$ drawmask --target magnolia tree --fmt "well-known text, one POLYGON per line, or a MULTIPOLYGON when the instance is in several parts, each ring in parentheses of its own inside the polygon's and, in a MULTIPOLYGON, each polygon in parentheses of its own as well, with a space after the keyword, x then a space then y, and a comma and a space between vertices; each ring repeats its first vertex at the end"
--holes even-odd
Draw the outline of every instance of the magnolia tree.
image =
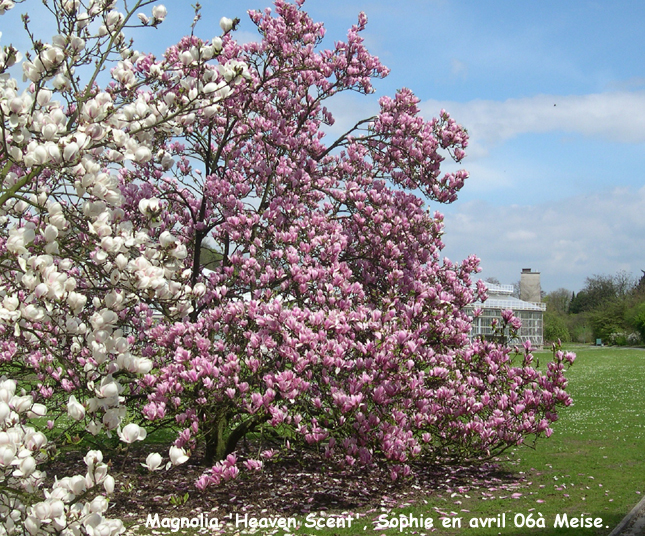
MULTIPOLYGON (((262 450, 262 436, 294 445, 315 445, 329 457, 348 465, 390 461, 393 477, 409 473, 408 461, 424 457, 434 461, 473 459, 494 455, 530 436, 548 435, 558 406, 570 404, 563 371, 574 356, 558 352, 543 372, 534 367, 529 346, 518 353, 490 341, 469 341, 469 305, 485 296, 485 286, 470 279, 480 269, 474 256, 457 265, 441 258, 442 215, 428 212, 426 202, 453 202, 468 173, 440 173, 443 158, 463 159, 468 134, 444 110, 431 122, 419 117, 418 100, 407 88, 381 100, 378 115, 359 121, 340 137, 328 135, 335 120, 326 102, 342 92, 373 93, 372 82, 389 72, 363 45, 364 14, 333 49, 321 49, 324 25, 313 22, 298 3, 275 2, 275 12, 249 12, 262 40, 241 45, 231 37, 238 20, 221 19, 222 34, 203 41, 195 29, 160 58, 137 51, 126 38, 130 26, 159 27, 167 10, 144 0, 119 8, 116 2, 53 1, 49 4, 58 32, 49 43, 30 34, 34 48, 27 54, 6 45, 1 59, 0 100, 0 229, 0 370, 12 378, 24 378, 35 401, 49 408, 51 429, 60 424, 85 434, 115 434, 127 443, 146 438, 146 428, 171 425, 180 430, 169 463, 180 463, 197 448, 209 469, 197 483, 200 488, 238 476, 238 442, 253 432, 259 450, 245 453, 244 467, 255 471, 272 452, 262 450), (24 84, 11 77, 21 63, 24 84)), ((151 470, 164 466, 157 453, 145 462, 151 470)), ((517 320, 507 311, 502 324, 517 328, 517 320)), ((14 4, 4 0, 0 12, 14 4)))
MULTIPOLYGON (((179 321, 191 310, 192 289, 186 283, 186 246, 180 242, 170 246, 151 221, 139 230, 126 214, 124 171, 155 160, 167 170, 174 158, 159 148, 168 140, 186 135, 197 111, 207 114, 243 79, 244 66, 233 61, 206 66, 223 48, 221 35, 188 50, 194 53, 204 76, 186 78, 186 70, 193 60, 170 54, 160 62, 134 51, 124 35, 132 25, 157 27, 167 15, 164 5, 152 6, 150 14, 140 11, 153 3, 144 0, 120 7, 116 2, 68 0, 47 3, 57 34, 48 42, 30 32, 28 16, 22 18, 33 48, 23 53, 9 44, 0 51, 0 368, 0 393, 0 534, 117 534, 124 530, 120 521, 102 518, 108 503, 104 495, 115 487, 98 450, 86 454, 87 474, 58 479, 50 490, 44 490, 45 474, 42 469, 62 439, 82 430, 89 434, 114 434, 127 444, 146 438, 146 430, 136 423, 141 417, 139 403, 147 394, 136 382, 156 364, 138 352, 136 332, 141 322, 132 320, 149 306, 179 321), (22 84, 11 76, 22 67, 22 84), (102 89, 100 83, 111 76, 112 82, 102 89), (143 302, 136 297, 139 292, 147 295, 143 302), (23 381, 18 392, 15 377, 23 381)), ((182 463, 188 458, 182 448, 172 445, 167 466, 182 463)), ((162 468, 162 456, 153 452, 144 465, 153 471, 162 468)), ((0 1, 0 15, 14 7, 14 1, 0 1)), ((234 22, 225 18, 220 21, 224 34, 230 31, 234 22)))

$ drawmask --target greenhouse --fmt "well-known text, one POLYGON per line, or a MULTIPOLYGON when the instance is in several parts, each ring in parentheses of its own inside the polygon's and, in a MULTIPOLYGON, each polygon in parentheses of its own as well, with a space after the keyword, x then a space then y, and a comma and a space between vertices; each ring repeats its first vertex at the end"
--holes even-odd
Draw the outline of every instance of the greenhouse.
POLYGON ((472 320, 471 339, 480 337, 489 338, 494 337, 491 322, 495 319, 501 321, 501 310, 511 309, 521 321, 522 325, 515 339, 508 341, 512 344, 521 344, 529 339, 533 347, 539 348, 543 347, 543 316, 546 309, 546 304, 538 301, 524 301, 513 296, 514 289, 513 285, 500 285, 487 283, 489 298, 484 302, 475 302, 472 307, 482 309, 482 314, 472 320))

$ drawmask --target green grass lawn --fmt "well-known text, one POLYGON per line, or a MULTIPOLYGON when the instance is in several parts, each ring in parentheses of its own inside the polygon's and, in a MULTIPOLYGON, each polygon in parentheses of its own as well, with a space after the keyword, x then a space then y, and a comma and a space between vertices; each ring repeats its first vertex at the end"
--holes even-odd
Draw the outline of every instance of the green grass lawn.
MULTIPOLYGON (((466 493, 451 492, 433 493, 431 489, 426 497, 402 508, 389 508, 379 505, 352 522, 352 528, 307 528, 302 526, 296 531, 255 529, 246 531, 238 527, 239 534, 313 534, 322 536, 364 534, 427 534, 484 536, 495 535, 519 536, 528 534, 553 535, 607 535, 645 494, 645 350, 611 348, 571 347, 577 354, 576 362, 568 373, 569 391, 574 399, 574 405, 563 410, 551 437, 540 441, 536 448, 520 447, 509 453, 502 462, 503 468, 519 477, 521 485, 511 489, 493 484, 471 489, 466 493), (401 515, 416 518, 432 518, 434 528, 423 528, 375 530, 373 522, 381 515, 398 520, 401 515), (599 524, 599 528, 555 527, 556 517, 565 515, 569 518, 599 524), (517 527, 514 522, 530 515, 535 519, 544 519, 544 528, 517 527), (456 528, 443 528, 443 516, 439 512, 447 513, 447 521, 456 528), (498 526, 505 517, 505 527, 498 526)), ((157 529, 156 534, 171 533, 166 529, 157 529)), ((545 362, 549 356, 545 352, 541 357, 545 362)))

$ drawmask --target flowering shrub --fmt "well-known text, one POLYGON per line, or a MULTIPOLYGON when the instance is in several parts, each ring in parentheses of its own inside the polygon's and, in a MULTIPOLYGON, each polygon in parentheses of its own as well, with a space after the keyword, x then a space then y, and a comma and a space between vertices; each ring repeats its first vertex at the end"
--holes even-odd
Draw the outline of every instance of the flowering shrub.
POLYGON ((641 344, 641 339, 638 333, 614 332, 609 335, 608 340, 608 344, 613 345, 623 346, 632 345, 636 345, 641 344))
MULTIPOLYGON (((518 358, 504 345, 468 340, 471 319, 464 308, 485 295, 485 287, 470 278, 480 270, 474 256, 457 265, 441 258, 443 217, 427 211, 425 201, 453 203, 468 174, 463 170, 441 175, 440 166, 445 157, 462 160, 468 134, 444 111, 428 122, 419 116, 418 100, 408 88, 381 100, 378 115, 357 122, 348 132, 325 144, 324 128, 335 121, 326 101, 345 91, 373 93, 372 80, 389 72, 363 45, 364 13, 333 50, 320 49, 325 30, 296 5, 277 0, 274 11, 249 13, 263 40, 240 46, 230 35, 238 20, 221 19, 222 35, 203 41, 193 32, 159 58, 135 51, 122 33, 137 17, 141 26, 157 27, 167 15, 164 6, 154 6, 150 15, 139 11, 153 2, 141 0, 121 13, 116 2, 52 1, 59 34, 48 44, 33 38, 33 52, 22 61, 26 90, 7 71, 22 58, 18 50, 6 46, 1 58, 0 197, 0 367, 15 377, 37 377, 32 396, 52 409, 52 420, 67 419, 85 433, 115 435, 128 444, 146 438, 145 420, 180 424, 183 429, 170 452, 171 464, 182 463, 198 443, 204 443, 206 464, 215 465, 198 483, 200 488, 238 476, 236 444, 250 432, 279 434, 300 445, 321 444, 326 455, 350 465, 388 459, 395 477, 407 474, 410 458, 467 459, 493 455, 531 435, 548 435, 558 406, 569 404, 563 369, 573 356, 559 353, 542 373, 535 368, 528 346, 518 358), (100 72, 110 67, 111 81, 102 89, 100 72), (61 411, 52 397, 63 393, 69 398, 61 411)), ((243 464, 250 471, 261 469, 260 453, 243 464)), ((163 460, 149 455, 144 466, 158 470, 163 460)), ((518 320, 508 311, 502 322, 516 328, 518 320)))

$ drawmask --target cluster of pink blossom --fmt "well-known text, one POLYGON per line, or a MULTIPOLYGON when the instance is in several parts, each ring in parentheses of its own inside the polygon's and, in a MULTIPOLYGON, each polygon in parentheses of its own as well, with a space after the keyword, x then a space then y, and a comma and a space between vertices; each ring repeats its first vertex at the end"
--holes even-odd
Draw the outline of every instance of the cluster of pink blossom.
MULTIPOLYGON (((226 42, 221 55, 248 65, 250 81, 220 103, 220 114, 197 121, 195 140, 209 140, 210 146, 191 144, 191 152, 204 166, 203 174, 185 159, 171 184, 160 182, 154 194, 166 201, 160 229, 178 229, 178 239, 193 246, 191 284, 200 291, 186 322, 152 324, 142 350, 161 365, 141 383, 151 392, 143 412, 150 420, 171 417, 186 426, 178 439, 183 445, 206 439, 206 461, 221 460, 233 452, 243 435, 270 427, 309 444, 323 443, 329 456, 341 456, 345 463, 370 463, 376 455, 389 459, 405 474, 407 460, 419 456, 464 458, 494 454, 532 434, 548 433, 557 406, 569 403, 561 360, 542 374, 532 367, 529 350, 515 366, 511 349, 484 341, 468 342, 470 320, 464 308, 485 291, 474 287, 470 276, 479 270, 474 256, 457 265, 441 259, 442 216, 428 214, 424 200, 404 190, 416 190, 439 202, 453 202, 467 175, 465 171, 440 175, 441 151, 460 160, 468 140, 465 131, 444 112, 428 123, 419 117, 418 100, 408 89, 380 101, 381 111, 328 145, 323 144, 322 127, 334 121, 324 102, 342 90, 372 92, 371 80, 388 72, 364 47, 360 33, 366 23, 364 17, 332 51, 316 51, 325 31, 296 6, 276 1, 276 13, 250 13, 264 40, 242 46, 226 42), (200 261, 206 248, 212 254, 208 265, 200 261)), ((129 183, 124 195, 132 213, 152 182, 140 186, 129 183)), ((188 150, 183 143, 168 149, 179 157, 188 150)), ((503 321, 514 326, 518 320, 511 316, 503 321)))
MULTIPOLYGON (((301 4, 275 0, 275 11, 249 12, 263 40, 240 45, 230 35, 238 20, 221 19, 223 35, 204 41, 193 32, 159 58, 133 50, 122 32, 137 16, 141 26, 157 27, 167 14, 162 5, 134 16, 152 1, 140 0, 121 13, 114 2, 53 0, 60 33, 48 45, 34 40, 34 52, 22 65, 27 88, 22 92, 6 70, 21 59, 18 51, 5 46, 0 67, 0 183, 0 369, 39 378, 32 394, 44 405, 67 392, 66 409, 53 417, 71 420, 88 434, 116 434, 127 443, 145 439, 144 419, 179 424, 183 429, 170 453, 171 464, 181 463, 202 442, 205 462, 213 467, 197 484, 201 488, 238 476, 236 445, 248 434, 269 431, 300 445, 322 445, 325 454, 350 465, 389 459, 395 477, 409 474, 408 460, 423 456, 433 460, 474 458, 492 455, 533 435, 549 434, 558 406, 569 404, 563 368, 574 356, 559 354, 543 373, 533 366, 529 347, 519 356, 501 344, 469 340, 470 319, 466 308, 486 292, 471 279, 480 269, 474 256, 457 265, 441 258, 443 219, 427 210, 425 201, 453 202, 468 175, 465 171, 440 174, 444 158, 463 159, 468 134, 444 110, 431 122, 419 117, 418 100, 407 88, 380 100, 380 111, 327 144, 324 129, 335 121, 325 102, 341 92, 373 93, 372 80, 389 72, 365 47, 361 33, 367 21, 364 14, 332 50, 320 50, 325 28, 310 19, 301 4), (101 71, 110 67, 111 81, 101 90, 101 71), (89 65, 95 66, 89 78, 80 82, 89 65), (132 422, 121 428, 128 411, 132 422)), ((247 471, 261 468, 261 453, 244 461, 247 471)), ((161 456, 154 454, 143 464, 151 470, 161 469, 161 456)), ((518 321, 509 314, 502 320, 513 327, 518 321)))

